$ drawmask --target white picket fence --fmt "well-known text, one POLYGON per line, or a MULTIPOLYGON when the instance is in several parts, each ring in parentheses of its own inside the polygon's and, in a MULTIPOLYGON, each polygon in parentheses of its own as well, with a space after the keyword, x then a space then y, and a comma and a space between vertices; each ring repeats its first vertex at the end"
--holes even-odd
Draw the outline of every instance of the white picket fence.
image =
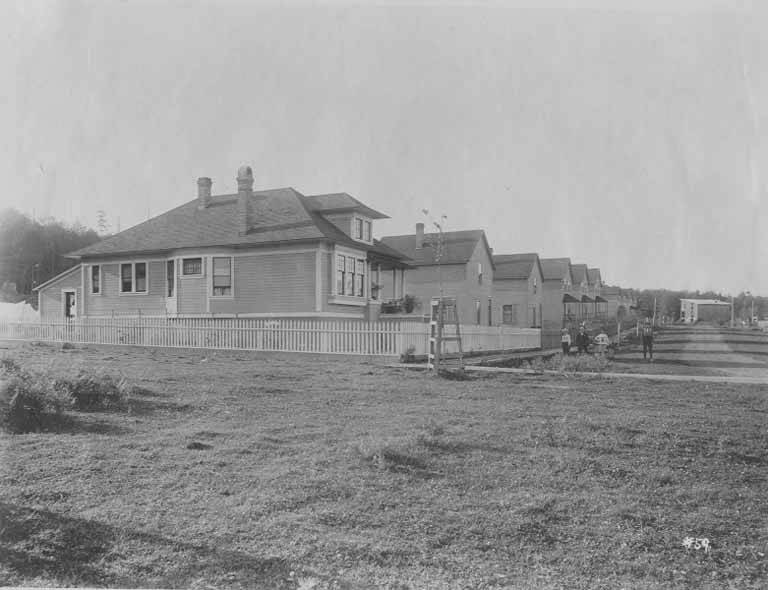
MULTIPOLYGON (((426 354, 429 344, 429 324, 415 321, 378 321, 282 318, 278 319, 246 318, 176 318, 143 316, 135 317, 83 318, 53 322, 17 322, 0 320, 0 339, 181 348, 222 349, 397 356, 409 350, 416 355, 426 354)), ((504 327, 462 326, 464 351, 533 349, 540 347, 540 330, 504 327)))

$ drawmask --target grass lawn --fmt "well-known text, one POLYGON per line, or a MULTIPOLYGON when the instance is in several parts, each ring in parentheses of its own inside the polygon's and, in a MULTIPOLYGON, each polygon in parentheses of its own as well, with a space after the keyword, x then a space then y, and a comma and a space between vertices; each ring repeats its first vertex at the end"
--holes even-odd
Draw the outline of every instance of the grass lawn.
POLYGON ((0 436, 0 584, 215 588, 698 588, 764 588, 768 579, 768 392, 759 386, 645 382, 582 377, 483 375, 464 381, 436 379, 422 372, 392 369, 361 359, 88 346, 73 349, 4 342, 0 353, 27 367, 70 377, 80 369, 126 377, 144 389, 133 396, 126 411, 71 413, 59 432, 0 436), (685 537, 709 538, 710 552, 682 547, 685 537))

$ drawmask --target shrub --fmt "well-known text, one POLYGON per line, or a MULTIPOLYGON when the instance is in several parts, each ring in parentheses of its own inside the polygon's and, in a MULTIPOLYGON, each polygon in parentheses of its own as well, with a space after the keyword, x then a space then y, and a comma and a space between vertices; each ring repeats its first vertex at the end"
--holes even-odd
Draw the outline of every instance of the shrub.
POLYGON ((405 295, 402 301, 402 306, 404 311, 409 314, 413 312, 418 303, 418 299, 414 296, 410 295, 405 295))
POLYGON ((126 400, 128 389, 124 380, 116 382, 108 375, 99 376, 81 375, 74 380, 57 380, 57 386, 67 390, 72 398, 75 408, 81 410, 113 409, 123 406, 126 400))
POLYGON ((72 405, 72 399, 67 390, 48 377, 23 374, 11 376, 0 385, 0 427, 6 430, 18 433, 38 431, 53 423, 60 417, 64 410, 72 405))

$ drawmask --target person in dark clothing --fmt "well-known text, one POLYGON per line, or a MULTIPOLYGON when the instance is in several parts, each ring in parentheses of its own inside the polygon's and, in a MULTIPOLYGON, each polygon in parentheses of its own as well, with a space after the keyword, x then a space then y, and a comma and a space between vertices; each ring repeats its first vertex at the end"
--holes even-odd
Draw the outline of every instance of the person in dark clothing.
POLYGON ((578 353, 581 354, 582 352, 587 353, 590 342, 589 336, 586 332, 586 328, 582 325, 579 329, 579 332, 576 336, 576 342, 578 353))
POLYGON ((653 362, 653 327, 648 317, 646 319, 642 329, 642 340, 644 360, 648 361, 648 357, 650 357, 650 362, 653 362))

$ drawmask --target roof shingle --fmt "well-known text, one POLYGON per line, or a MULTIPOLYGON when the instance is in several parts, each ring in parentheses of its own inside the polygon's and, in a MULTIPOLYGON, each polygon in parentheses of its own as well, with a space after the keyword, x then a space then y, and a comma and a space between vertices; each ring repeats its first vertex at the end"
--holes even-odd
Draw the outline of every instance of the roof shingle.
POLYGON ((495 265, 494 280, 501 279, 518 279, 527 280, 538 261, 538 254, 534 253, 522 253, 520 254, 494 255, 493 260, 495 265))
MULTIPOLYGON (((440 261, 441 264, 465 264, 470 260, 477 246, 478 241, 485 239, 483 230, 467 230, 463 231, 443 232, 443 254, 440 261)), ((421 248, 416 248, 416 234, 392 236, 384 236, 381 241, 387 246, 401 253, 412 261, 414 266, 426 266, 436 264, 435 257, 435 245, 439 235, 435 233, 426 233, 424 237, 424 241, 421 248)))
POLYGON ((71 252, 68 256, 78 258, 84 257, 169 251, 182 248, 194 248, 214 246, 231 247, 243 247, 306 241, 331 241, 376 252, 383 256, 393 257, 393 251, 377 244, 367 245, 354 240, 320 215, 310 201, 293 188, 281 188, 254 192, 249 201, 249 229, 244 235, 239 231, 237 194, 213 196, 208 207, 199 208, 197 199, 191 201, 90 246, 71 252))

